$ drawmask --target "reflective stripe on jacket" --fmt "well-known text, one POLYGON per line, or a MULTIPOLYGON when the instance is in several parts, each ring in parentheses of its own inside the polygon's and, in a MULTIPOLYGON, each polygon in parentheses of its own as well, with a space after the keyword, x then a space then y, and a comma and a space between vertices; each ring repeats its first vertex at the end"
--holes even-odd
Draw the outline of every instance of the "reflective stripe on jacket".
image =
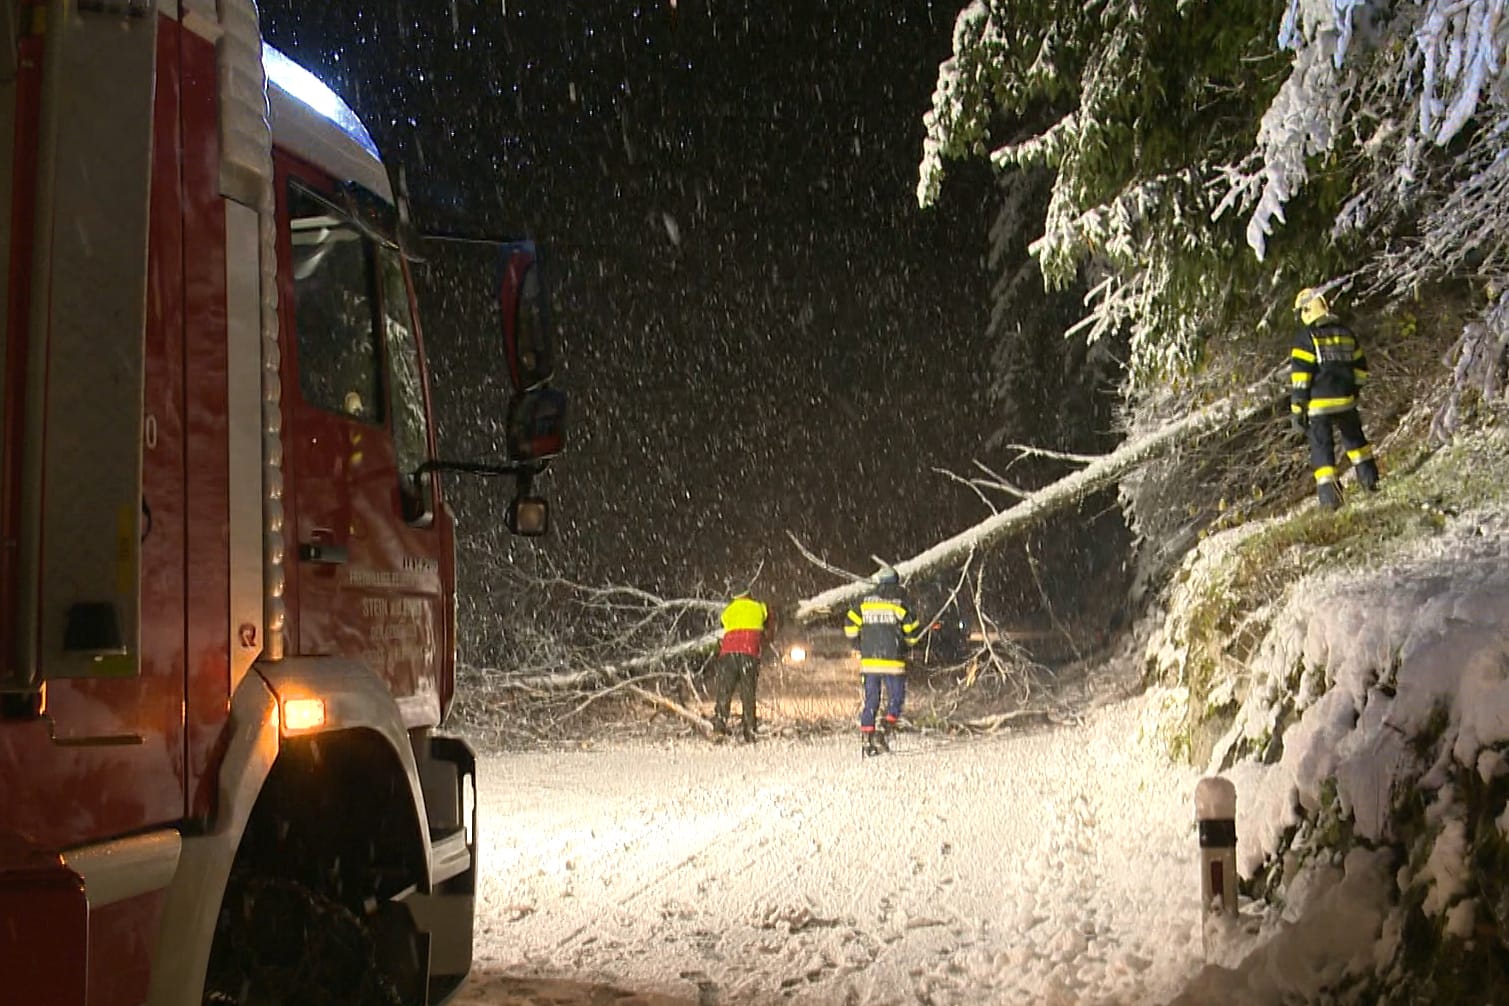
POLYGON ((746 654, 758 658, 761 653, 763 634, 768 619, 768 610, 765 604, 745 595, 733 599, 722 612, 721 619, 723 633, 719 654, 737 653, 746 654))
POLYGON ((864 599, 858 608, 847 611, 844 629, 846 637, 859 644, 862 673, 905 673, 907 650, 921 639, 920 622, 909 608, 898 590, 893 592, 882 589, 864 599))
POLYGON ((1312 415, 1334 414, 1356 408, 1356 391, 1367 379, 1367 364, 1364 354, 1353 333, 1334 316, 1328 315, 1315 324, 1302 329, 1297 334, 1290 356, 1291 412, 1312 415))

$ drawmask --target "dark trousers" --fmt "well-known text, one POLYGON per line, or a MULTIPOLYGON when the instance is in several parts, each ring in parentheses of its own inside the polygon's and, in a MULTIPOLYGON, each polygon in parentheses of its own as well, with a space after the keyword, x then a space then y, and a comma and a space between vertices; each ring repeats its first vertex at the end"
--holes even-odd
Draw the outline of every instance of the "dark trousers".
POLYGON ((715 722, 726 725, 734 692, 737 687, 740 695, 743 732, 747 735, 753 735, 756 724, 756 698, 759 662, 757 657, 746 654, 730 653, 718 656, 715 680, 715 722))
POLYGON ((1376 480, 1377 472, 1372 449, 1363 432, 1359 414, 1355 408, 1342 412, 1326 415, 1314 415, 1309 418, 1308 436, 1311 463, 1317 485, 1337 481, 1335 447, 1335 439, 1338 434, 1343 447, 1357 472, 1358 479, 1366 485, 1376 480))
POLYGON ((871 731, 875 727, 877 713, 880 707, 882 686, 886 693, 886 707, 885 718, 892 723, 900 717, 905 696, 905 677, 903 673, 862 673, 863 701, 860 717, 861 731, 871 731))

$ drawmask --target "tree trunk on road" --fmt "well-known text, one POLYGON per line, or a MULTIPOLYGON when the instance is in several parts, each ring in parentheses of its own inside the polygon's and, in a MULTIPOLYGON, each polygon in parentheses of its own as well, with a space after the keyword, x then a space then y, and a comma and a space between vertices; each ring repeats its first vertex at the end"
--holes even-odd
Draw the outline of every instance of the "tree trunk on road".
MULTIPOLYGON (((1202 435, 1221 432, 1273 407, 1287 390, 1275 390, 1276 371, 1243 391, 1194 411, 1099 457, 1076 458, 1084 467, 1040 489, 1024 493, 1018 503, 894 566, 904 582, 961 567, 977 552, 999 547, 1006 541, 1038 525, 1057 512, 1115 483, 1141 466, 1202 435)), ((630 655, 625 659, 563 674, 541 673, 502 679, 501 687, 559 694, 571 691, 585 692, 616 682, 631 682, 656 677, 656 669, 678 658, 706 654, 717 646, 721 633, 715 628, 701 635, 630 655)), ((861 600, 873 585, 867 579, 834 587, 799 602, 792 618, 803 625, 817 621, 861 600)), ((656 598, 628 588, 610 588, 635 594, 649 610, 701 607, 715 613, 719 605, 709 601, 656 598)), ((581 668, 581 659, 571 662, 581 668)))
MULTIPOLYGON (((977 551, 997 547, 1005 540, 1038 525, 1054 513, 1116 483, 1127 474, 1197 436, 1229 428, 1273 406, 1282 393, 1274 391, 1273 374, 1237 394, 1197 410, 1087 463, 1083 468, 1025 496, 1018 503, 894 566, 904 582, 959 566, 977 551)), ((867 580, 835 587, 799 602, 794 618, 804 624, 828 615, 863 598, 872 585, 867 580)))

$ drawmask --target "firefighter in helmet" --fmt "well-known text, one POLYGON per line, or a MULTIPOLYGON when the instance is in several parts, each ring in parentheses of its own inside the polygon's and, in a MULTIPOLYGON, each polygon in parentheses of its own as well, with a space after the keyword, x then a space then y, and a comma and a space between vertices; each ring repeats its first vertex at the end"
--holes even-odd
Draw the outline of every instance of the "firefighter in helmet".
POLYGON ((1338 435, 1360 483, 1368 492, 1378 489, 1379 473, 1372 449, 1364 433, 1357 407, 1357 392, 1368 378, 1365 354, 1353 334, 1332 311, 1320 289, 1306 288, 1297 295, 1294 305, 1301 325, 1291 350, 1291 420, 1296 430, 1307 435, 1319 503, 1326 509, 1336 510, 1343 502, 1336 469, 1334 436, 1338 435))
POLYGON ((894 568, 885 565, 875 576, 875 586, 857 608, 848 610, 844 627, 846 637, 857 645, 860 652, 863 701, 860 717, 863 757, 889 750, 888 734, 899 721, 905 696, 905 677, 908 650, 921 639, 921 623, 912 611, 894 568), (877 716, 880 706, 882 687, 886 693, 886 705, 880 729, 877 733, 877 716))
POLYGON ((754 742, 756 735, 756 695, 761 656, 769 615, 767 605, 755 599, 745 590, 736 594, 721 612, 722 634, 715 676, 715 699, 713 727, 718 736, 729 735, 728 720, 733 693, 737 687, 741 698, 742 738, 745 742, 754 742))

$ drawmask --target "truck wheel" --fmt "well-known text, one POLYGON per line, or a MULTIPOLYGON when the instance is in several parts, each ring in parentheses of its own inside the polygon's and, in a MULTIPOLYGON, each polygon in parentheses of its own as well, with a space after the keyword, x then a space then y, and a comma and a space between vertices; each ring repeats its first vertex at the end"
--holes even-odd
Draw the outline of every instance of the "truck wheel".
POLYGON ((378 965, 371 934, 352 910, 294 880, 255 877, 232 881, 225 894, 208 969, 204 1002, 216 1006, 320 1006, 332 1003, 348 1003, 352 1006, 403 1006, 403 998, 378 965))

